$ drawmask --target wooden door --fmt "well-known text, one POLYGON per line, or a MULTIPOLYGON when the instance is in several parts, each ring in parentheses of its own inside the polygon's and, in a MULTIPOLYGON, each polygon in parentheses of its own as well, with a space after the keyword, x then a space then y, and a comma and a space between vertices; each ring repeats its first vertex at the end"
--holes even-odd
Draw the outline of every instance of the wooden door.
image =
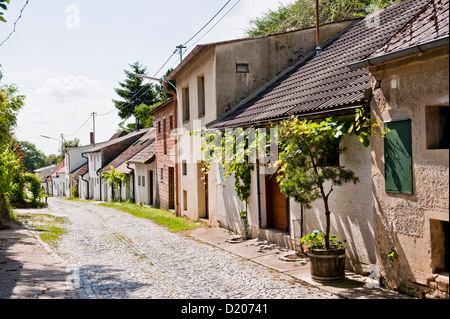
POLYGON ((287 200, 285 195, 280 191, 280 187, 276 179, 279 174, 275 174, 271 175, 267 175, 265 180, 266 190, 266 200, 267 222, 267 227, 272 228, 283 231, 288 231, 288 223, 287 204, 287 200))

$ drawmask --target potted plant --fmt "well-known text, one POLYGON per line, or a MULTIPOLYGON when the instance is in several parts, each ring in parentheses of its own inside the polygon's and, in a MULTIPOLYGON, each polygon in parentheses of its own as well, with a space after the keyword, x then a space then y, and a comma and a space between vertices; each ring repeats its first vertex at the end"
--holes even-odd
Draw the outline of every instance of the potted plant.
POLYGON ((301 244, 306 246, 308 249, 308 255, 310 259, 311 271, 311 276, 314 281, 323 282, 335 282, 345 280, 345 249, 343 245, 347 240, 340 241, 335 235, 329 236, 330 249, 325 248, 325 233, 321 230, 315 230, 311 233, 301 238, 301 244))
POLYGON ((317 230, 303 237, 302 242, 308 246, 311 264, 312 278, 317 281, 326 282, 345 279, 345 250, 343 246, 344 241, 339 241, 335 236, 330 236, 330 220, 331 210, 329 206, 329 197, 335 187, 350 182, 356 183, 360 180, 353 172, 340 165, 339 156, 344 150, 339 145, 344 132, 351 134, 358 130, 361 142, 366 141, 368 129, 370 126, 361 121, 361 110, 354 121, 346 122, 331 118, 318 122, 307 120, 301 120, 295 117, 282 121, 279 126, 280 151, 278 164, 282 173, 277 177, 282 192, 306 208, 312 208, 312 203, 321 198, 323 203, 326 225, 325 230, 317 230))

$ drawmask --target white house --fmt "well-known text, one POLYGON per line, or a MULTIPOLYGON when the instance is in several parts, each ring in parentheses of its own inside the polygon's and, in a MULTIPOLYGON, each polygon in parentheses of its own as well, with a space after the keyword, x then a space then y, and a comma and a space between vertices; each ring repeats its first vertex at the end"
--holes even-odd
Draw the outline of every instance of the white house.
POLYGON ((89 194, 89 198, 101 201, 108 201, 108 186, 105 180, 102 179, 100 175, 100 170, 108 164, 140 138, 149 130, 146 130, 142 130, 128 134, 124 136, 112 139, 107 142, 87 150, 81 153, 84 156, 88 158, 87 162, 88 166, 88 173, 83 178, 83 180, 88 181, 89 194))

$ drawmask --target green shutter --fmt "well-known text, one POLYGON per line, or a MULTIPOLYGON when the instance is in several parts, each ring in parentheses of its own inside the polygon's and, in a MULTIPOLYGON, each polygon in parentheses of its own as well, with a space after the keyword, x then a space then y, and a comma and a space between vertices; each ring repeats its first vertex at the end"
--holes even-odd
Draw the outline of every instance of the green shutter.
POLYGON ((394 121, 384 124, 390 130, 386 135, 384 147, 385 155, 385 182, 386 192, 390 193, 413 194, 412 154, 411 120, 406 120, 394 121))

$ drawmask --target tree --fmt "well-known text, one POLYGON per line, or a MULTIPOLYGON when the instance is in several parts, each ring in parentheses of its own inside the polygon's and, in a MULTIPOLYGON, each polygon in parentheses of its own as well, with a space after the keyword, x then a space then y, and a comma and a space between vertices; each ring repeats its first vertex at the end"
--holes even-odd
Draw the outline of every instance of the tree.
MULTIPOLYGON (((296 0, 295 2, 286 6, 282 5, 275 11, 270 10, 260 17, 250 20, 250 26, 246 32, 249 37, 265 35, 272 33, 296 30, 315 26, 316 22, 315 9, 315 0, 296 0)), ((320 0, 319 5, 319 18, 321 24, 343 20, 363 17, 375 10, 380 9, 399 1, 400 0, 320 0)))
POLYGON ((16 153, 15 144, 13 134, 13 128, 16 126, 18 113, 21 108, 24 104, 25 97, 22 95, 18 95, 18 89, 13 85, 4 85, 0 87, 0 226, 2 216, 8 216, 9 214, 7 195, 11 188, 14 176, 20 169, 22 164, 16 153))
POLYGON ((22 141, 19 143, 21 146, 21 150, 23 154, 23 160, 26 171, 30 173, 37 169, 45 166, 45 159, 46 157, 44 153, 37 149, 36 145, 32 143, 26 141, 22 141))
MULTIPOLYGON (((151 83, 144 84, 144 79, 135 76, 134 74, 147 75, 147 69, 138 62, 129 65, 132 70, 124 70, 126 77, 125 82, 119 82, 120 88, 115 88, 115 93, 124 100, 113 100, 115 106, 119 111, 118 116, 124 120, 121 125, 132 116, 135 116, 135 111, 137 107, 143 104, 148 105, 153 105, 157 100, 157 93, 153 84, 151 83)), ((136 116, 136 128, 139 124, 139 120, 136 116)))
MULTIPOLYGON (((7 10, 7 6, 6 3, 9 4, 10 2, 10 0, 0 0, 0 7, 1 9, 6 11, 7 10)), ((6 22, 6 21, 3 17, 4 12, 0 11, 0 21, 2 22, 6 22)))
POLYGON ((0 148, 4 147, 7 145, 11 145, 13 141, 13 130, 17 123, 17 119, 18 113, 24 104, 25 96, 17 94, 18 90, 16 86, 12 85, 2 85, 0 88, 0 148))
POLYGON ((307 208, 311 208, 311 204, 318 199, 322 199, 326 218, 326 228, 324 234, 325 248, 330 250, 330 218, 331 210, 329 206, 329 197, 335 187, 351 182, 356 183, 360 182, 354 172, 340 165, 338 161, 329 160, 337 157, 346 149, 340 148, 340 141, 344 135, 356 135, 362 144, 368 147, 371 133, 378 127, 378 123, 370 119, 362 109, 357 109, 354 120, 340 120, 334 116, 319 122, 293 117, 283 121, 279 125, 280 153, 278 163, 281 173, 277 178, 282 192, 286 195, 307 208))

